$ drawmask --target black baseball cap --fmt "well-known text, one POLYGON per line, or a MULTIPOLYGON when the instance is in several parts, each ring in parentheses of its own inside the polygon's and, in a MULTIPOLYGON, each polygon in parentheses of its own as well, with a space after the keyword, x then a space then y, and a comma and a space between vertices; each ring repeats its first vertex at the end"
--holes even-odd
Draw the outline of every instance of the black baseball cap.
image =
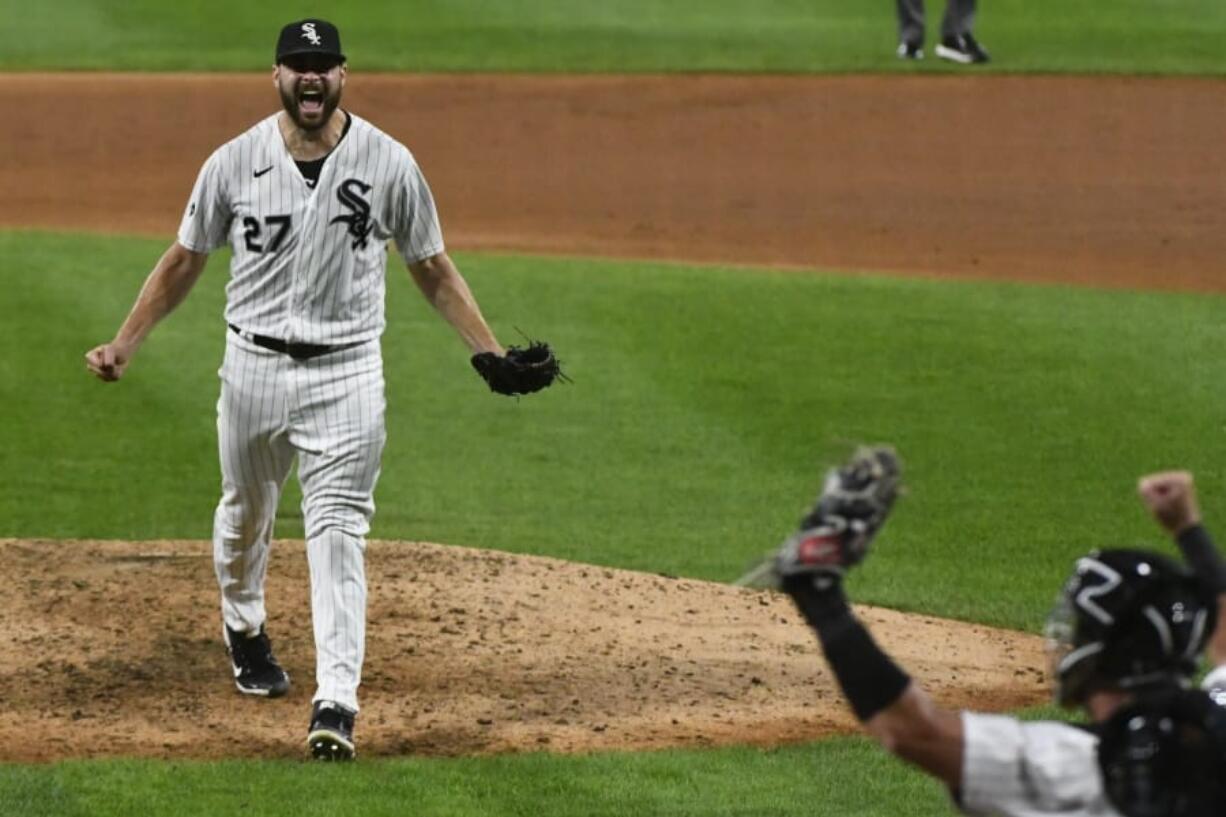
POLYGON ((281 63, 284 57, 303 54, 317 54, 337 57, 342 63, 346 59, 341 49, 339 33, 336 27, 331 23, 323 20, 311 18, 287 24, 282 28, 278 40, 276 52, 276 62, 281 63))

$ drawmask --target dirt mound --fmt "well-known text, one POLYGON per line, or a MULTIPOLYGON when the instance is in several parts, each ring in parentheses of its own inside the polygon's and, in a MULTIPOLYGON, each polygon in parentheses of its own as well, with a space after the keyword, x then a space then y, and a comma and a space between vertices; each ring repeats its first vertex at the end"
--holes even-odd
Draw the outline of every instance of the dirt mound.
MULTIPOLYGON (((368 549, 370 592, 367 660, 357 737, 362 755, 453 755, 541 749, 564 751, 800 741, 856 729, 809 632, 785 598, 771 593, 539 558, 423 543, 376 541, 368 549)), ((0 692, 6 716, 0 723, 0 762, 119 755, 166 757, 302 756, 313 685, 313 662, 306 558, 301 541, 277 542, 268 577, 269 630, 295 685, 286 698, 273 701, 245 698, 234 690, 222 642, 209 543, 0 540, 0 556, 9 567, 9 591, 0 598, 0 692)), ((994 710, 1033 704, 1045 698, 1040 640, 1029 635, 863 607, 860 611, 890 651, 946 704, 994 710)))

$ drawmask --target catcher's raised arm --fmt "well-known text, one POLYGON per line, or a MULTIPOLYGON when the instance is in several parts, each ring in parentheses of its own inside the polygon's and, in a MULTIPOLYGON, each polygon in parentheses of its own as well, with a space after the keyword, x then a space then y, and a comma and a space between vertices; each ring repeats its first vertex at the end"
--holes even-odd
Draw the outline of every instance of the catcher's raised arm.
MULTIPOLYGON (((1191 675, 1208 638, 1216 605, 1211 588, 1184 566, 1160 554, 1128 549, 1097 550, 1078 560, 1049 622, 1056 698, 1065 706, 1081 708, 1103 733, 1057 721, 1022 722, 1014 717, 947 708, 936 700, 881 648, 851 607, 843 588, 845 570, 861 561, 884 524, 901 488, 901 469, 896 453, 887 447, 860 448, 848 463, 830 472, 811 511, 778 550, 767 572, 774 585, 788 594, 817 637, 840 690, 866 731, 888 750, 946 784, 964 813, 1024 817, 1135 817, 1158 814, 1226 814, 1226 786, 1203 768, 1221 769, 1226 753, 1226 716, 1204 691, 1188 689, 1191 675), (1171 696, 1194 705, 1188 728, 1222 737, 1218 746, 1195 740, 1154 747, 1149 740, 1109 743, 1100 768, 1099 736, 1122 722, 1127 727, 1143 717, 1158 725, 1179 714, 1170 709, 1171 696), (1189 811, 1150 808, 1182 797, 1197 808, 1189 811), (1194 776, 1169 774, 1182 768, 1199 770, 1194 776), (1114 785, 1141 778, 1146 786, 1114 785)), ((1196 513, 1166 513, 1166 526, 1187 531, 1196 513)), ((1176 504, 1192 507, 1187 495, 1176 504)))

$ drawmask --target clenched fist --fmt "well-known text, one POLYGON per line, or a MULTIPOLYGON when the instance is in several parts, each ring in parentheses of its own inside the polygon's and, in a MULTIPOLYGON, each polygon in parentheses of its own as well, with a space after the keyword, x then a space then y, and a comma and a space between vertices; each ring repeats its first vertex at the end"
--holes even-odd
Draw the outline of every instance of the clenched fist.
POLYGON ((135 350, 122 343, 114 341, 98 346, 86 353, 85 360, 87 368, 100 379, 107 382, 117 381, 123 374, 135 350))
POLYGON ((1159 523, 1171 534, 1176 535, 1189 528, 1200 523, 1201 519, 1192 474, 1184 470, 1152 474, 1141 478, 1138 485, 1138 492, 1144 504, 1159 523))

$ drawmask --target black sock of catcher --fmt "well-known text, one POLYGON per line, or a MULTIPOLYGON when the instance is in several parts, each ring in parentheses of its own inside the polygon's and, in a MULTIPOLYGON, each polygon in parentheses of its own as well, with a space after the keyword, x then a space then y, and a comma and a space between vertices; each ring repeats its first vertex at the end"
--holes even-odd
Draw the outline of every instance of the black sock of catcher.
POLYGON ((855 617, 838 580, 823 589, 814 588, 812 575, 786 578, 782 588, 793 600, 801 613, 816 632, 827 660, 856 716, 863 722, 895 702, 910 684, 910 678, 876 643, 866 628, 855 617))

